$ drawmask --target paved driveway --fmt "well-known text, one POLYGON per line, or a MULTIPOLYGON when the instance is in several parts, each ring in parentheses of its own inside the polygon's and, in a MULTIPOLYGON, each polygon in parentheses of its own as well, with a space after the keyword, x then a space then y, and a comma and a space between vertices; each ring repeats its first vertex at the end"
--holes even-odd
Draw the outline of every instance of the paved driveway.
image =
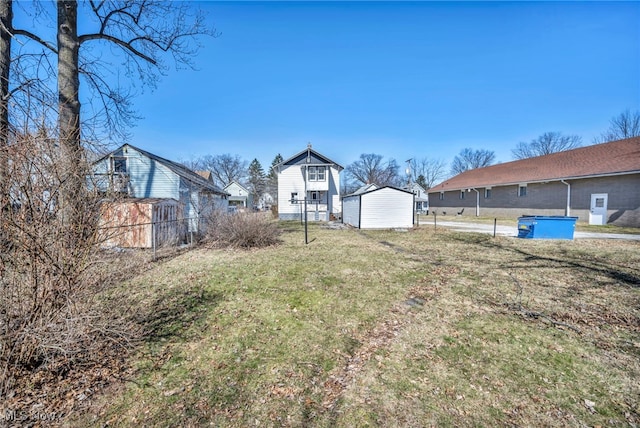
MULTIPOLYGON (((485 233, 494 234, 494 226, 486 224, 470 223, 455 221, 442 221, 438 218, 436 227, 446 227, 456 231, 469 232, 485 233)), ((640 234, 624 234, 602 233, 581 232, 577 231, 573 234, 575 239, 616 239, 635 240, 640 241, 640 234)), ((518 235, 516 226, 503 226, 497 225, 496 230, 496 235, 509 236, 515 237, 518 235)), ((427 220, 420 218, 420 226, 429 226, 433 227, 433 218, 427 220)))

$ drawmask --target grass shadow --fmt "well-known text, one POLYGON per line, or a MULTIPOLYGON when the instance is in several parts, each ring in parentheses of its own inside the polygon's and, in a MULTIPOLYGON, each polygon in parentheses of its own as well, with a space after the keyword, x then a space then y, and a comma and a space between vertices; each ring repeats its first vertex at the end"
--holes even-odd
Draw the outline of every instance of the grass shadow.
POLYGON ((585 260, 579 257, 579 254, 573 254, 565 249, 561 250, 561 257, 555 257, 548 255, 543 255, 505 244, 504 240, 496 240, 483 234, 466 233, 451 235, 451 239, 465 243, 477 245, 492 250, 505 251, 517 254, 524 262, 520 265, 511 262, 508 268, 517 268, 528 269, 535 268, 532 263, 541 263, 541 267, 547 268, 552 267, 578 269, 587 271, 605 276, 634 288, 640 288, 640 270, 629 268, 622 269, 620 266, 597 259, 585 260))
POLYGON ((136 321, 144 331, 144 337, 146 341, 151 343, 174 338, 187 339, 187 330, 196 323, 205 318, 210 309, 222 300, 222 295, 205 289, 186 289, 178 290, 159 296, 147 306, 147 311, 136 318, 136 321))

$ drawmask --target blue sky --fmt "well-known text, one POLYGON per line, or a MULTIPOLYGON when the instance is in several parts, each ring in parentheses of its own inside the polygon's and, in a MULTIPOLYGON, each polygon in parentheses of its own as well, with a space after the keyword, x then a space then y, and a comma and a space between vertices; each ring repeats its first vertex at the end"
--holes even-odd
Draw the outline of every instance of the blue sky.
POLYGON ((256 157, 266 170, 277 153, 286 158, 312 144, 314 149, 346 167, 364 153, 376 153, 401 163, 411 157, 441 159, 449 163, 465 147, 494 150, 499 162, 512 161, 511 150, 519 141, 529 141, 548 131, 580 135, 587 144, 607 128, 610 118, 626 109, 640 110, 640 2, 198 2, 221 36, 202 40, 203 46, 195 62, 197 70, 170 71, 153 92, 147 91, 136 99, 134 107, 143 118, 132 131, 132 144, 177 161, 207 154, 236 154, 249 161, 256 157))

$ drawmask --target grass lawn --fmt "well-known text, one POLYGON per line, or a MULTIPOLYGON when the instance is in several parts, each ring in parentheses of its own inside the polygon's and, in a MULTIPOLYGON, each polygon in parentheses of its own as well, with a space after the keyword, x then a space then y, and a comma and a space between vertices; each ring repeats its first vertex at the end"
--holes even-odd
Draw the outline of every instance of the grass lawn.
POLYGON ((250 251, 199 249, 162 262, 104 296, 106 303, 119 306, 148 331, 145 341, 131 357, 128 377, 96 398, 90 408, 66 422, 74 426, 339 426, 627 426, 640 423, 640 245, 636 242, 597 240, 561 241, 516 239, 422 227, 408 231, 331 230, 312 223, 309 229, 310 244, 305 245, 301 225, 285 222, 280 246, 250 251))

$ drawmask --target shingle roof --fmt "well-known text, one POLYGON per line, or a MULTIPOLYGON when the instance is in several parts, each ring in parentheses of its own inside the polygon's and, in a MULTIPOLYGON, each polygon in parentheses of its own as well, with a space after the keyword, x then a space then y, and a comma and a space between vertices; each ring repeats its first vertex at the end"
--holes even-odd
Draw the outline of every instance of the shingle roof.
POLYGON ((156 161, 168 168, 178 175, 213 193, 224 195, 228 195, 230 194, 221 189, 212 182, 207 180, 195 172, 180 164, 170 160, 166 159, 144 150, 127 143, 121 146, 117 149, 113 151, 94 162, 94 164, 111 155, 115 152, 127 146, 156 161))
POLYGON ((589 146, 542 156, 509 162, 471 170, 464 172, 445 181, 429 189, 428 193, 471 188, 496 186, 523 183, 550 181, 632 173, 640 173, 640 136, 623 140, 589 146))

